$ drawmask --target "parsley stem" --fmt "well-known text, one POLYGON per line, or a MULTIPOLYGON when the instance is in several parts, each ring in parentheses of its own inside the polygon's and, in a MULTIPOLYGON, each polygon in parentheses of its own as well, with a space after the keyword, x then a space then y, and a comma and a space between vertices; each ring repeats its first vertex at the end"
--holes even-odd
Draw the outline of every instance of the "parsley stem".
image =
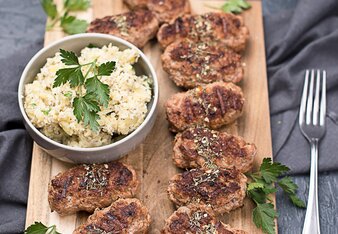
POLYGON ((97 59, 94 60, 94 61, 88 64, 84 64, 87 65, 91 64, 91 65, 87 71, 84 77, 86 79, 89 74, 89 73, 93 68, 96 64, 97 59))
POLYGON ((91 65, 95 62, 91 62, 89 63, 79 65, 81 66, 81 67, 89 65, 91 65))

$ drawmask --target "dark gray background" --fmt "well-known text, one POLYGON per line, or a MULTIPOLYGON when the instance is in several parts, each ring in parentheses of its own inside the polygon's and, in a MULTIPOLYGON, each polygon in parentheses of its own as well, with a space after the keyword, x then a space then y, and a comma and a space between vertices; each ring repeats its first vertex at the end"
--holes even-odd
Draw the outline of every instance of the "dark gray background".
MULTIPOLYGON (((0 0, 0 88, 1 92, 9 92, 11 98, 15 93, 15 85, 18 81, 23 68, 28 61, 43 45, 45 17, 42 11, 38 0, 0 0)), ((30 166, 30 153, 23 158, 18 158, 14 155, 10 155, 4 159, 0 158, 0 228, 0 233, 10 234, 1 230, 14 230, 18 232, 23 229, 29 175, 28 170, 30 166), (17 171, 7 170, 7 166, 12 166, 18 164, 17 171), (25 185, 18 188, 9 185, 14 182, 25 185), (12 210, 10 215, 6 215, 10 206, 12 210)), ((338 232, 338 209, 336 200, 338 197, 338 172, 331 172, 329 173, 321 173, 319 179, 319 195, 321 218, 321 227, 322 233, 334 234, 338 232)), ((285 196, 278 192, 277 197, 277 207, 280 215, 278 219, 278 228, 280 233, 301 233, 302 226, 305 214, 305 210, 293 207, 285 196)), ((286 9, 292 9, 296 6, 297 0, 265 0, 263 4, 265 16, 277 13, 286 9)), ((299 186, 299 196, 304 200, 306 200, 308 188, 308 175, 298 175, 293 177, 295 181, 299 186)), ((14 99, 5 100, 0 96, 0 104, 1 112, 10 112, 17 113, 17 108, 14 99)), ((29 152, 30 146, 30 142, 21 125, 19 130, 24 142, 14 142, 13 145, 24 143, 26 146, 25 150, 29 152)), ((10 120, 4 120, 0 114, 0 123, 6 125, 6 129, 13 124, 18 122, 10 120)), ((9 146, 5 144, 6 140, 0 133, 0 153, 9 146)), ((272 125, 275 124, 272 118, 272 125)), ((14 118, 20 118, 18 115, 14 118)))

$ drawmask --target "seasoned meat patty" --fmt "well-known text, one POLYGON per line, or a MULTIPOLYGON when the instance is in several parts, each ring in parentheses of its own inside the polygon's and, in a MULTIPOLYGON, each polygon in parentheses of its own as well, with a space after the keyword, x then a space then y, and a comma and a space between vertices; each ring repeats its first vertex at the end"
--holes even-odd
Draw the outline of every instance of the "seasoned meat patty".
POLYGON ((92 212, 97 208, 102 208, 110 205, 111 203, 119 198, 126 198, 134 196, 138 185, 137 175, 132 167, 118 162, 110 162, 112 163, 103 164, 83 165, 77 166, 55 176, 51 181, 49 185, 49 193, 48 200, 52 211, 55 211, 61 215, 65 215, 72 214, 78 211, 83 211, 92 212))
POLYGON ((179 39, 186 38, 196 41, 218 41, 223 43, 227 46, 238 52, 243 51, 247 40, 249 36, 249 31, 243 24, 243 19, 239 16, 227 13, 207 13, 200 15, 188 15, 178 18, 170 23, 162 25, 157 35, 157 39, 163 48, 167 47, 170 44, 179 39))
POLYGON ((169 181, 168 193, 170 198, 176 205, 181 206, 187 205, 191 203, 196 203, 206 205, 210 205, 216 214, 222 214, 230 211, 242 206, 246 191, 246 185, 247 179, 245 175, 235 169, 215 169, 209 170, 197 169, 193 169, 176 175, 169 181))
POLYGON ((186 130, 189 127, 198 125, 216 129, 224 125, 231 123, 241 116, 243 111, 244 99, 241 88, 231 83, 220 82, 216 82, 208 85, 198 87, 189 91, 175 94, 166 102, 166 110, 167 118, 171 126, 170 130, 174 132, 186 130))
POLYGON ((167 47, 161 57, 163 68, 169 75, 169 76, 179 87, 192 88, 202 84, 211 83, 217 81, 221 81, 237 83, 242 80, 244 72, 243 65, 241 61, 241 55, 238 54, 220 43, 204 42, 195 42, 188 40, 181 41, 178 41, 173 43, 167 47))
POLYGON ((257 151, 256 146, 253 144, 245 142, 243 138, 231 135, 225 132, 221 132, 202 127, 192 127, 176 135, 174 147, 173 160, 176 166, 183 168, 195 168, 202 167, 206 169, 211 169, 215 167, 222 168, 235 168, 244 173, 252 169, 254 157, 257 151))
POLYGON ((176 211, 167 219, 163 230, 162 231, 163 234, 197 234, 202 233, 225 234, 245 234, 246 232, 239 230, 234 229, 229 226, 217 221, 213 212, 209 207, 202 205, 190 205, 188 206, 181 207, 176 211))
POLYGON ((138 8, 146 8, 147 6, 147 4, 149 0, 123 0, 125 4, 126 3, 127 4, 129 8, 133 9, 138 8))
POLYGON ((161 23, 168 22, 168 23, 172 21, 178 17, 185 15, 185 14, 189 14, 191 10, 189 0, 148 0, 148 4, 147 5, 148 9, 152 11, 156 16, 160 22, 161 23))
POLYGON ((148 228, 150 224, 150 216, 146 207, 137 199, 133 198, 134 199, 120 199, 114 202, 108 207, 102 210, 96 210, 95 213, 88 218, 87 222, 77 228, 72 234, 87 234, 102 233, 135 234, 140 234, 147 233, 148 228))
POLYGON ((96 19, 90 23, 89 27, 87 31, 90 32, 102 33, 114 35, 122 38, 130 42, 136 46, 141 48, 151 39, 155 36, 159 26, 159 22, 155 16, 151 11, 144 9, 136 9, 136 10, 121 14, 111 16, 107 16, 100 19, 96 19))

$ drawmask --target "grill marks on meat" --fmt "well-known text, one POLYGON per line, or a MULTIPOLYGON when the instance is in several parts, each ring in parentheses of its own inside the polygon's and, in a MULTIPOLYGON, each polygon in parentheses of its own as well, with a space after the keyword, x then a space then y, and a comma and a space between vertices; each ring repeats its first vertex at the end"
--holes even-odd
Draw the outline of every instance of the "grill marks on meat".
POLYGON ((243 66, 241 60, 241 56, 232 50, 219 43, 213 43, 195 42, 188 40, 184 40, 182 41, 174 42, 166 48, 162 56, 162 61, 163 69, 168 73, 170 78, 174 81, 177 86, 188 88, 192 88, 200 85, 217 81, 221 81, 237 83, 242 80, 244 72, 243 66))
POLYGON ((244 102, 243 94, 241 88, 231 83, 220 82, 216 82, 205 86, 201 86, 183 93, 179 93, 174 95, 167 101, 166 108, 167 119, 171 125, 171 130, 175 132, 184 130, 190 127, 199 125, 215 129, 232 122, 242 115, 244 102))
POLYGON ((173 21, 173 20, 186 14, 189 14, 191 10, 189 0, 148 0, 148 4, 147 5, 149 10, 151 10, 156 16, 160 22, 160 23, 169 22, 173 21))
POLYGON ((113 162, 105 164, 83 165, 72 168, 65 172, 59 174, 52 179, 49 185, 49 193, 48 200, 52 211, 55 211, 61 215, 65 215, 72 214, 78 211, 84 210, 82 211, 92 212, 97 208, 102 208, 107 206, 119 198, 130 197, 134 196, 138 185, 137 177, 133 168, 124 164, 117 162, 113 162))
POLYGON ((251 170, 254 158, 257 150, 255 144, 246 143, 242 137, 231 135, 225 132, 221 132, 202 127, 192 127, 176 135, 174 145, 173 162, 174 160, 175 165, 181 168, 196 168, 201 167, 207 169, 212 169, 217 167, 223 169, 237 167, 235 168, 244 173, 251 170))
POLYGON ((151 39, 155 36, 159 26, 159 22, 155 16, 151 11, 144 9, 136 9, 136 10, 121 14, 111 16, 107 16, 100 19, 96 19, 89 24, 88 32, 92 32, 109 34, 117 36, 122 38, 130 42, 136 46, 141 48, 151 39))
POLYGON ((146 233, 150 224, 150 216, 146 207, 137 199, 119 199, 111 204, 110 206, 102 210, 96 210, 95 213, 88 218, 87 222, 82 225, 75 230, 72 234, 85 234, 102 233, 113 234, 117 233, 122 234, 128 234, 137 233, 139 234, 146 233))
POLYGON ((188 38, 194 41, 204 42, 209 41, 215 41, 220 42, 232 49, 238 52, 243 51, 247 40, 249 36, 249 31, 244 25, 241 17, 226 13, 208 13, 200 15, 188 15, 180 17, 168 24, 163 24, 160 28, 157 37, 160 44, 164 48, 175 41, 185 38, 188 38))
POLYGON ((204 205, 210 205, 216 214, 222 214, 230 211, 242 206, 246 191, 246 186, 247 178, 241 173, 235 169, 214 169, 210 170, 196 169, 192 169, 192 170, 175 175, 169 182, 168 192, 171 200, 179 206, 187 205, 192 203, 196 203, 204 205))
POLYGON ((217 220, 213 212, 209 207, 202 205, 195 205, 197 204, 181 207, 176 211, 167 219, 163 230, 162 231, 163 234, 197 234, 201 233, 212 234, 245 234, 246 232, 239 230, 234 229, 227 225, 217 220))

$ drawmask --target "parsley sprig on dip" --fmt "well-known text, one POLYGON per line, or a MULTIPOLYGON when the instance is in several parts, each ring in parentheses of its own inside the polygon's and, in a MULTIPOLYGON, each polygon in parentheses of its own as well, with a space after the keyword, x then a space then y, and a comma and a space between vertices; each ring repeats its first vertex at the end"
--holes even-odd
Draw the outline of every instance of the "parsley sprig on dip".
POLYGON ((296 193, 298 186, 287 176, 282 178, 278 178, 286 172, 290 170, 288 167, 277 162, 272 162, 270 158, 264 158, 259 170, 259 171, 247 175, 253 180, 247 185, 247 193, 249 197, 253 200, 256 206, 253 211, 253 221, 257 227, 262 229, 266 233, 271 234, 275 234, 275 218, 278 217, 278 213, 274 208, 270 195, 276 192, 278 190, 274 186, 275 182, 287 194, 293 204, 298 207, 302 208, 306 207, 304 203, 301 199, 297 197, 296 193))
POLYGON ((100 105, 108 106, 109 97, 109 86, 101 82, 98 77, 101 76, 109 76, 113 71, 115 67, 115 62, 113 61, 108 62, 98 65, 96 60, 86 64, 80 64, 78 58, 74 52, 64 50, 60 49, 60 55, 64 64, 72 67, 63 68, 55 72, 57 76, 53 84, 53 88, 57 87, 69 82, 71 88, 77 88, 78 92, 72 103, 73 108, 73 112, 76 117, 78 122, 83 121, 85 125, 89 125, 93 131, 99 131, 99 125, 97 121, 100 117, 97 113, 101 110, 100 105), (82 68, 88 66, 89 68, 85 74, 82 73, 82 68), (82 87, 85 87, 86 93, 82 93, 82 87), (90 73, 94 74, 90 77, 88 77, 90 73))

